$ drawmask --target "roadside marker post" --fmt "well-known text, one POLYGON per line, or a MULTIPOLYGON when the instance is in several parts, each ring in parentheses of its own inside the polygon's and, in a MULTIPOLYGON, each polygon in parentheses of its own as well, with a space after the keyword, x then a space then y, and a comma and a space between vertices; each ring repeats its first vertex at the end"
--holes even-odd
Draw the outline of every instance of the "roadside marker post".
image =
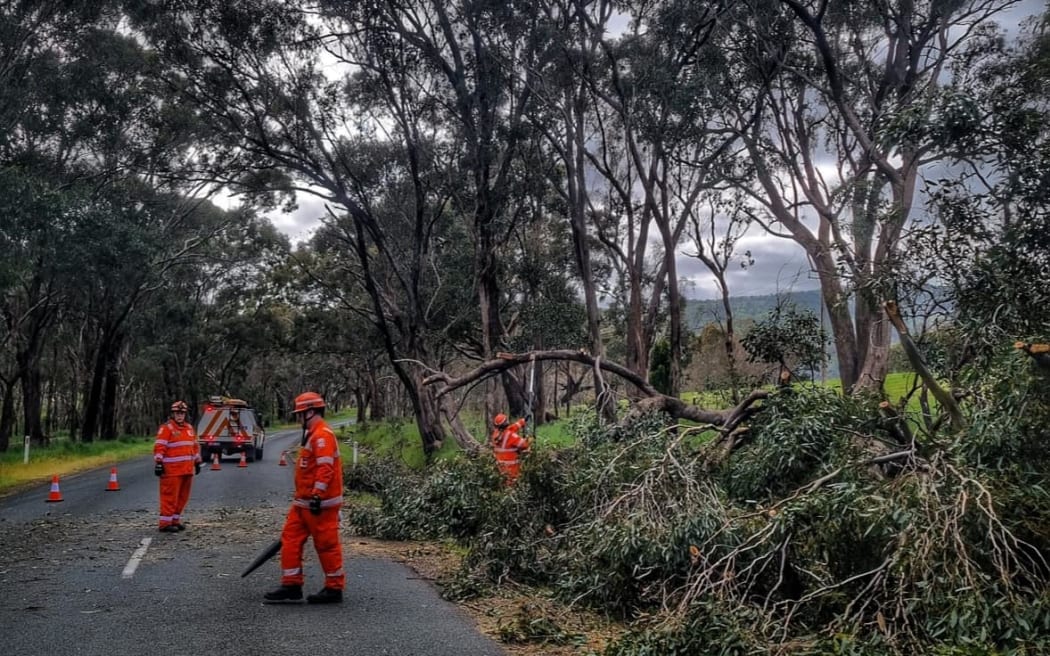
POLYGON ((27 465, 29 461, 30 443, 30 436, 25 434, 24 439, 24 456, 23 463, 27 465))

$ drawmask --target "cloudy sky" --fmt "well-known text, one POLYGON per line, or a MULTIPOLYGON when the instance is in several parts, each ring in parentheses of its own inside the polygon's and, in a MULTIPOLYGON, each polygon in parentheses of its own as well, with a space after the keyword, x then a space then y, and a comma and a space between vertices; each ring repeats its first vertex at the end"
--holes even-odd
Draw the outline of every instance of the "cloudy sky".
MULTIPOLYGON (((728 277, 729 286, 734 296, 740 296, 775 293, 779 291, 814 289, 819 285, 804 253, 794 242, 766 234, 761 228, 756 226, 738 244, 737 253, 749 250, 755 263, 745 268, 738 265, 731 266, 728 277)), ((268 216, 276 227, 294 241, 304 240, 315 230, 325 212, 323 202, 316 197, 300 195, 298 209, 292 213, 273 213, 268 216)), ((686 295, 695 298, 713 298, 718 296, 718 291, 711 276, 700 261, 682 254, 679 258, 679 275, 686 280, 686 295)), ((1001 16, 1001 23, 1011 37, 1017 35, 1020 23, 1026 18, 1042 13, 1047 7, 1047 0, 1020 0, 1001 16)))

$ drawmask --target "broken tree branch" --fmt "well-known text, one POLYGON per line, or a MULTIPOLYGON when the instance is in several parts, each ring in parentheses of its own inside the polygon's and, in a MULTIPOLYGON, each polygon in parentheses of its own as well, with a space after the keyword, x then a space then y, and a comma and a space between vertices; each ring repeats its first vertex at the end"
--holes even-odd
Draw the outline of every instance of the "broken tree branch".
POLYGON ((948 413, 952 429, 958 431, 965 427, 965 421, 957 401, 949 392, 942 388, 926 364, 920 352, 911 337, 907 327, 900 315, 899 309, 895 301, 890 300, 884 303, 884 308, 891 323, 897 331, 901 344, 910 363, 941 406, 943 410, 948 413))

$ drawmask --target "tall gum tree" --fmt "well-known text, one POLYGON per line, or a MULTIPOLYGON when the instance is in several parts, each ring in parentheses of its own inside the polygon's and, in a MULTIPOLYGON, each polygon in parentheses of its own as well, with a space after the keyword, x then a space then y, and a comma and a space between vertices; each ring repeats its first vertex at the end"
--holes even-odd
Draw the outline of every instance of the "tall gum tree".
MULTIPOLYGON (((509 203, 516 161, 529 135, 526 113, 532 101, 532 86, 518 81, 517 70, 536 70, 535 60, 542 55, 532 37, 536 12, 528 5, 428 0, 407 3, 386 1, 352 3, 332 2, 323 5, 332 19, 341 19, 341 31, 352 25, 362 25, 377 38, 396 43, 403 56, 400 62, 376 61, 379 66, 401 65, 420 81, 421 102, 436 102, 435 119, 454 136, 464 172, 450 199, 452 206, 471 220, 474 255, 474 278, 480 315, 481 359, 492 357, 506 342, 505 322, 500 312, 501 289, 500 260, 501 242, 516 214, 509 203)), ((524 408, 520 388, 505 374, 501 379, 511 412, 520 413, 524 408)), ((388 54, 389 48, 375 51, 388 54)))
POLYGON ((890 327, 880 302, 894 293, 892 270, 905 226, 916 218, 916 193, 924 168, 950 160, 955 154, 952 147, 927 137, 918 127, 926 117, 942 112, 952 89, 946 72, 967 44, 986 35, 997 15, 1015 3, 1009 0, 977 0, 954 2, 904 0, 882 3, 837 3, 824 0, 738 3, 734 20, 726 23, 734 37, 728 87, 735 89, 727 106, 748 150, 756 183, 750 193, 768 211, 779 233, 802 246, 816 270, 830 321, 844 389, 880 390, 887 371, 890 327))
MULTIPOLYGON (((443 326, 432 331, 433 294, 446 283, 437 254, 446 244, 474 243, 459 231, 453 193, 461 193, 459 131, 447 131, 446 98, 436 90, 435 76, 420 74, 420 45, 385 23, 397 9, 363 3, 340 4, 322 17, 308 16, 295 4, 264 2, 234 6, 217 2, 202 3, 138 16, 139 29, 170 64, 168 82, 193 104, 213 136, 212 149, 193 163, 203 179, 272 204, 294 192, 315 195, 325 204, 325 258, 316 275, 329 294, 339 292, 348 308, 361 308, 361 298, 413 408, 426 452, 434 451, 445 437, 442 403, 431 389, 422 389, 420 363, 432 362, 434 338, 443 326)), ((473 440, 453 418, 452 433, 469 447, 473 440)))

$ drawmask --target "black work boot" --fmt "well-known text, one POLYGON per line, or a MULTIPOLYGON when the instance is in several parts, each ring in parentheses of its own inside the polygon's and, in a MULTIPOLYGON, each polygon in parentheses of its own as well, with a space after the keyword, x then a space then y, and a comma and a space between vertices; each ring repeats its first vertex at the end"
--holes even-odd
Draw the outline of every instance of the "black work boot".
POLYGON ((343 598, 342 590, 325 587, 315 594, 311 594, 307 596, 307 603, 316 604, 341 603, 343 598))
POLYGON ((173 524, 177 531, 182 531, 186 530, 186 526, 184 524, 180 523, 175 523, 177 524, 173 524))
POLYGON ((264 603, 283 603, 300 602, 303 598, 302 590, 301 586, 295 585, 282 585, 282 586, 264 595, 264 603))

